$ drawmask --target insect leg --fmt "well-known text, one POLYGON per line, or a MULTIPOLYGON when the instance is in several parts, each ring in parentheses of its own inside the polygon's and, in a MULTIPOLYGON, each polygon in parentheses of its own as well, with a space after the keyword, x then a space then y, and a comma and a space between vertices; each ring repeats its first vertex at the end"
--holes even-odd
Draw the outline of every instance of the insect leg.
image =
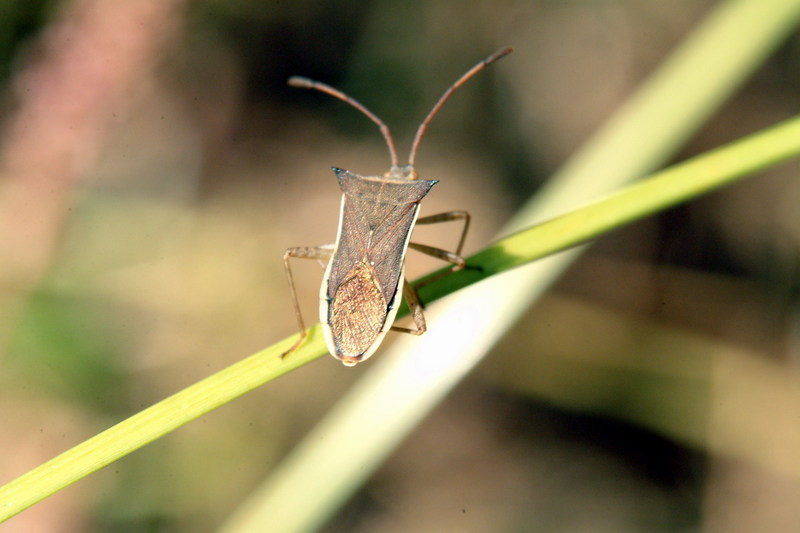
MULTIPOLYGON (((419 224, 432 224, 436 223, 463 220, 464 224, 455 253, 446 250, 426 245, 410 242, 408 247, 448 262, 454 265, 450 272, 455 272, 463 269, 467 267, 465 259, 461 255, 461 251, 463 247, 469 227, 471 218, 470 214, 465 211, 452 211, 419 218, 416 223, 419 224)), ((449 274, 445 272, 437 276, 429 279, 424 282, 415 284, 417 289, 434 282, 449 274)))
POLYGON ((300 333, 300 338, 285 352, 280 357, 284 357, 298 348, 306 338, 307 334, 300 308, 289 260, 291 258, 309 259, 319 261, 330 258, 333 252, 333 245, 323 245, 314 247, 293 247, 286 250, 283 257, 285 271, 289 285, 294 307, 296 317, 300 333))
MULTIPOLYGON (((457 247, 455 252, 417 243, 410 242, 408 247, 448 262, 454 265, 452 271, 457 271, 466 267, 466 261, 460 256, 469 226, 471 217, 467 211, 452 211, 419 218, 415 223, 420 224, 432 224, 444 222, 463 220, 464 224, 457 247)), ((406 280, 403 290, 405 298, 414 322, 415 328, 407 328, 399 326, 392 326, 392 330, 421 336, 427 329, 423 311, 423 306, 417 294, 417 288, 425 284, 413 286, 406 280)), ((430 283, 439 278, 429 280, 424 284, 430 283)))
POLYGON ((455 253, 431 246, 410 242, 408 247, 418 251, 453 264, 452 272, 455 272, 463 269, 466 265, 465 259, 455 253))
POLYGON ((415 224, 432 224, 452 221, 463 220, 464 224, 455 252, 446 251, 441 249, 415 243, 410 243, 409 247, 432 256, 454 264, 453 271, 461 270, 467 265, 461 255, 462 250, 469 227, 471 218, 469 213, 465 211, 452 211, 419 218, 415 224))
POLYGON ((415 289, 406 278, 403 289, 403 293, 415 324, 415 328, 409 328, 398 326, 392 326, 390 330, 407 333, 419 336, 423 334, 427 329, 422 307, 415 289))

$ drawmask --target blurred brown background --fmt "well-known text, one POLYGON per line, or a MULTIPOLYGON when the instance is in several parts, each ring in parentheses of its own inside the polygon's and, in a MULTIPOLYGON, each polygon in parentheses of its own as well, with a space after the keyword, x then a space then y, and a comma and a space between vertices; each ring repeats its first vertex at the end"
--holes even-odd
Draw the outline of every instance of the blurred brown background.
MULTIPOLYGON (((573 153, 716 3, 696 0, 537 1, 331 2, 37 0, 0 5, 0 92, 3 101, 0 189, 1 310, 0 474, 6 482, 121 419, 295 331, 281 259, 285 247, 332 242, 340 199, 331 165, 376 175, 389 168, 387 151, 374 125, 344 104, 319 93, 288 88, 284 81, 295 73, 324 81, 356 97, 391 126, 403 158, 418 123, 446 87, 475 62, 504 45, 516 51, 462 88, 433 122, 417 159, 421 175, 441 180, 423 206, 423 214, 467 208, 474 216, 467 254, 484 247, 512 212, 573 153)), ((458 531, 667 532, 800 531, 800 455, 758 446, 800 423, 786 403, 798 400, 798 164, 793 163, 603 238, 408 441, 324 530, 333 532, 458 531), (716 391, 709 385, 721 359, 733 402, 742 401, 740 433, 714 433, 716 391)), ((346 369, 328 357, 269 385, 127 457, 7 522, 6 531, 210 531, 224 519, 364 369, 346 369)), ((787 118, 798 111, 800 41, 795 35, 675 158, 683 159, 787 118)), ((296 269, 306 317, 313 317, 322 270, 312 262, 296 269)), ((412 252, 408 268, 412 278, 439 265, 412 252)), ((421 228, 423 242, 449 242, 448 229, 421 228)))

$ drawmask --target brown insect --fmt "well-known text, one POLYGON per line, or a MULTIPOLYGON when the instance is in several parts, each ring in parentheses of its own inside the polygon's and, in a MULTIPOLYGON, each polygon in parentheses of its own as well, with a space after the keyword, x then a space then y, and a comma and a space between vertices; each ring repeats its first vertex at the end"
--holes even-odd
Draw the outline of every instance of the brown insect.
POLYGON ((420 179, 414 167, 417 150, 431 120, 455 90, 486 66, 510 53, 513 49, 507 48, 495 53, 474 66, 448 88, 420 125, 413 140, 407 165, 399 166, 394 140, 389 129, 379 118, 360 103, 342 92, 325 84, 302 77, 293 77, 288 80, 290 86, 319 90, 346 102, 363 113, 378 126, 386 141, 391 157, 391 169, 382 176, 362 176, 343 169, 333 168, 343 194, 337 238, 334 244, 311 247, 292 247, 284 252, 284 262, 300 331, 300 338, 283 356, 298 348, 307 335, 301 314, 289 262, 291 257, 318 260, 329 259, 320 292, 320 319, 330 353, 349 367, 367 359, 375 352, 389 329, 419 335, 426 331, 426 324, 416 289, 405 280, 404 258, 409 247, 453 264, 452 272, 467 266, 461 254, 471 216, 466 211, 454 211, 418 218, 419 204, 437 181, 420 179), (414 224, 427 224, 463 220, 463 228, 455 253, 409 241, 414 224), (402 292, 405 296, 416 327, 406 328, 393 326, 402 292))

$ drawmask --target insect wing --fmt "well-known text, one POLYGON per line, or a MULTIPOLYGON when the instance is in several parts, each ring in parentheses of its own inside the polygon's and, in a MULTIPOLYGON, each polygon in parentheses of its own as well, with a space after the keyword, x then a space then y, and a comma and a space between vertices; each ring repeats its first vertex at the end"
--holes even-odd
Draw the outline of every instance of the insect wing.
POLYGON ((348 171, 335 169, 343 195, 342 211, 336 249, 329 264, 322 290, 321 320, 329 328, 326 332, 331 352, 346 363, 354 364, 371 355, 390 326, 396 313, 402 281, 404 258, 411 232, 419 210, 419 202, 430 190, 436 180, 391 180, 358 176, 348 171))

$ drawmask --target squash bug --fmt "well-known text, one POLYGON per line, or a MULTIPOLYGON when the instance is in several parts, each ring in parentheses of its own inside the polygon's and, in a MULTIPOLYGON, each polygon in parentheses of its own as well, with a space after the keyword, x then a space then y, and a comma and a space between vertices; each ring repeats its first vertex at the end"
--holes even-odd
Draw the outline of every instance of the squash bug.
POLYGON ((407 249, 411 248, 451 263, 455 272, 467 266, 461 254, 471 217, 466 211, 454 211, 418 218, 420 202, 438 181, 421 179, 413 166, 420 142, 432 119, 456 89, 485 67, 510 53, 513 49, 507 48, 498 51, 475 65, 446 90, 417 129, 406 165, 400 166, 393 137, 385 123, 355 99, 326 84, 301 77, 292 77, 287 81, 290 86, 317 90, 326 93, 355 107, 377 125, 385 139, 391 158, 391 169, 382 176, 363 176, 338 168, 333 169, 343 194, 336 243, 313 247, 291 247, 284 252, 284 263, 301 337, 283 356, 298 348, 307 335, 299 306, 289 260, 293 258, 328 260, 320 293, 320 318, 329 352, 347 366, 352 366, 370 357, 378 347, 389 329, 419 335, 426 331, 426 324, 416 289, 406 281, 404 262, 407 249), (449 221, 463 221, 463 226, 458 244, 453 252, 409 241, 414 224, 430 224, 449 221), (400 294, 404 294, 413 318, 415 328, 404 328, 393 325, 400 301, 400 294))

